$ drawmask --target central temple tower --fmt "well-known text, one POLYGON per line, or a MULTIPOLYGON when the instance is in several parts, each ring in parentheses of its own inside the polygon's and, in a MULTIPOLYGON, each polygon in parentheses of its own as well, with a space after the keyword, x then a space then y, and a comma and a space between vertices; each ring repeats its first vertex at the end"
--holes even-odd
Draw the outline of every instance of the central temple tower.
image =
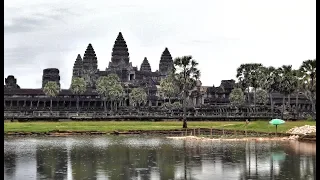
POLYGON ((127 41, 125 41, 121 32, 120 31, 113 46, 112 53, 111 61, 109 64, 109 68, 114 68, 118 69, 127 68, 129 65, 130 67, 129 56, 128 48, 126 42, 127 41))

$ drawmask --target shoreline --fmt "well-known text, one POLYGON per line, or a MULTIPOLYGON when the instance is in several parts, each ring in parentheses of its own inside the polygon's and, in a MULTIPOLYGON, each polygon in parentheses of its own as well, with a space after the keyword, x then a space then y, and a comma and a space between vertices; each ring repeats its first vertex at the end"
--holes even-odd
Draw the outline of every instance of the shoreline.
POLYGON ((183 137, 168 137, 166 138, 173 139, 181 140, 192 141, 206 141, 204 142, 211 141, 279 141, 294 140, 298 140, 297 138, 283 137, 251 137, 233 138, 213 138, 203 137, 189 136, 185 136, 183 137))
POLYGON ((255 140, 259 141, 270 140, 290 140, 307 141, 316 142, 316 135, 289 134, 287 133, 278 133, 276 137, 274 133, 258 132, 250 133, 246 136, 240 133, 235 135, 227 133, 224 135, 220 133, 218 134, 215 133, 211 138, 209 134, 205 135, 195 136, 192 133, 193 130, 191 128, 186 134, 185 130, 181 130, 175 129, 177 130, 141 130, 119 131, 106 132, 98 131, 61 131, 37 132, 4 132, 5 137, 58 137, 81 136, 91 136, 114 135, 148 135, 146 136, 158 135, 165 136, 170 139, 189 140, 193 140, 218 141, 222 140, 223 141, 234 141, 255 140))

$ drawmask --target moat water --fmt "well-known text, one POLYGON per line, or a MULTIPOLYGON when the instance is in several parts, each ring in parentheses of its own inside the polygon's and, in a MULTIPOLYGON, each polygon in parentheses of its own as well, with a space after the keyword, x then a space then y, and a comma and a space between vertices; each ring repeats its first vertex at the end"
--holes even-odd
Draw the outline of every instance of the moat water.
POLYGON ((229 179, 233 180, 240 179, 296 179, 307 180, 316 179, 316 144, 293 141, 233 142, 193 142, 181 140, 167 139, 163 137, 137 136, 108 136, 92 137, 83 136, 81 137, 45 137, 39 138, 29 137, 25 138, 7 137, 4 141, 4 179, 11 180, 43 179, 68 180, 153 180, 180 180, 184 179, 193 180, 229 179))

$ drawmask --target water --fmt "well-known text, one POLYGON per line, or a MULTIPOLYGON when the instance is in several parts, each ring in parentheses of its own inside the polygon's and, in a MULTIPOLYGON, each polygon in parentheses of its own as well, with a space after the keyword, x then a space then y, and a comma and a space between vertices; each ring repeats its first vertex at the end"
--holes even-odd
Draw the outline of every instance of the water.
POLYGON ((78 180, 82 179, 89 180, 160 180, 186 179, 195 180, 218 179, 282 179, 316 179, 316 143, 301 143, 295 141, 279 142, 270 141, 260 142, 186 142, 182 140, 170 140, 163 137, 149 137, 134 136, 118 137, 114 136, 98 137, 84 137, 78 137, 6 138, 4 144, 4 179, 10 180, 45 179, 68 180, 78 180))

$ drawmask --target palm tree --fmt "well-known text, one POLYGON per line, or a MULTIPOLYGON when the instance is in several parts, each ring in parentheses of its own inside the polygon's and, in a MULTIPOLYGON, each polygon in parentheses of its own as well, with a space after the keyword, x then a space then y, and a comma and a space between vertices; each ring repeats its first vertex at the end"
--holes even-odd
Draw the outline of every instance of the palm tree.
POLYGON ((98 94, 102 97, 104 104, 104 110, 106 113, 107 108, 106 110, 106 100, 108 96, 108 87, 109 81, 108 83, 109 79, 105 76, 100 76, 102 77, 99 77, 96 83, 96 87, 98 94))
POLYGON ((250 86, 254 89, 254 109, 256 112, 256 91, 259 86, 259 81, 261 78, 260 79, 261 73, 261 72, 263 68, 262 64, 258 63, 250 63, 252 64, 248 64, 249 68, 249 82, 250 86))
POLYGON ((297 89, 298 85, 298 79, 296 73, 297 72, 293 70, 291 65, 284 65, 278 69, 280 73, 279 76, 280 81, 279 82, 279 91, 282 95, 283 93, 282 113, 281 118, 283 118, 285 107, 285 97, 291 94, 297 89))
POLYGON ((48 81, 45 85, 43 89, 43 91, 46 95, 50 97, 50 111, 52 114, 52 101, 53 97, 55 97, 59 94, 60 88, 58 84, 54 81, 48 81))
POLYGON ((111 101, 111 106, 113 111, 113 107, 115 107, 115 111, 117 111, 118 102, 122 100, 124 96, 124 89, 120 83, 121 82, 116 82, 118 83, 115 83, 111 86, 109 86, 108 95, 111 101))
POLYGON ((315 113, 315 109, 316 93, 316 59, 312 60, 308 60, 304 61, 303 62, 299 69, 299 78, 301 81, 301 87, 305 96, 309 99, 312 105, 312 112, 315 113))
POLYGON ((147 95, 144 89, 142 88, 133 88, 129 95, 130 101, 134 106, 139 106, 143 103, 145 103, 147 99, 147 95))
POLYGON ((105 110, 106 112, 107 102, 107 98, 111 100, 110 105, 111 103, 111 108, 113 111, 113 104, 115 103, 122 98, 123 98, 124 94, 124 90, 120 82, 120 81, 119 77, 115 74, 110 74, 107 76, 103 76, 99 78, 96 85, 98 93, 102 96, 104 100, 104 104, 105 110))
POLYGON ((188 91, 192 89, 196 84, 196 80, 198 80, 200 76, 200 70, 197 69, 198 63, 191 57, 193 56, 182 56, 184 57, 179 57, 175 58, 174 63, 174 70, 176 82, 178 83, 178 87, 182 90, 183 100, 183 128, 187 128, 186 112, 187 100, 188 91))
POLYGON ((271 66, 266 68, 267 67, 262 68, 261 74, 259 82, 260 83, 260 87, 265 90, 269 93, 270 102, 270 106, 272 115, 273 118, 274 107, 273 109, 273 100, 272 93, 276 91, 278 91, 279 79, 280 81, 278 74, 279 74, 279 70, 274 68, 274 67, 271 66))
POLYGON ((238 83, 240 88, 244 89, 243 90, 247 89, 247 97, 249 105, 250 103, 250 79, 249 81, 250 75, 250 66, 247 64, 241 64, 239 68, 237 68, 237 73, 236 77, 238 78, 239 83, 238 83))
POLYGON ((77 110, 79 113, 79 96, 85 92, 86 90, 86 83, 84 79, 85 78, 75 77, 72 80, 70 90, 71 88, 72 93, 76 94, 77 96, 77 110))

